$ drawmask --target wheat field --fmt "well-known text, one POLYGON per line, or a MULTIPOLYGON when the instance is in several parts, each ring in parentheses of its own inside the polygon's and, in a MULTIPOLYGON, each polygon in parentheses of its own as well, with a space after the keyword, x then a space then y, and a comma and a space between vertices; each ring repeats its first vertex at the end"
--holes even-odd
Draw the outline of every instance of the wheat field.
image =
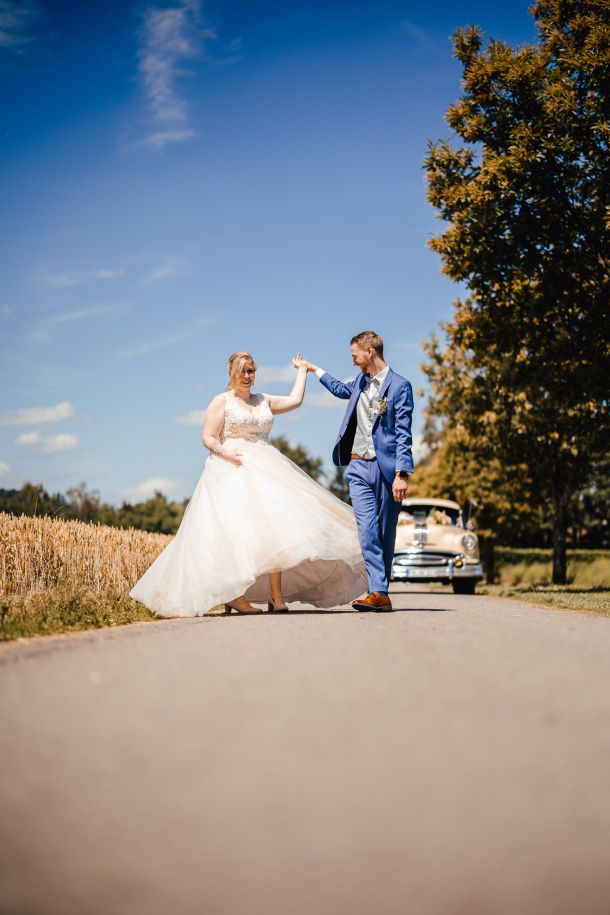
POLYGON ((170 540, 172 536, 131 529, 121 529, 100 525, 42 517, 16 516, 0 512, 0 596, 29 595, 48 588, 69 584, 90 589, 101 595, 116 596, 128 592, 170 540))
POLYGON ((125 624, 129 622, 158 619, 140 604, 129 597, 128 592, 171 539, 169 535, 45 517, 16 516, 0 512, 0 640, 42 634, 125 624))

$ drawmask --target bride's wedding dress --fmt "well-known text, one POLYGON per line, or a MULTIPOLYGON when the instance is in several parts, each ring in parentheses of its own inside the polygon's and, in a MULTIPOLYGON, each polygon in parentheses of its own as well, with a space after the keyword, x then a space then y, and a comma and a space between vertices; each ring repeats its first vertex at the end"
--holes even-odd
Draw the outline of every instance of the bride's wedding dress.
POLYGON ((256 404, 252 409, 230 392, 225 393, 223 448, 240 453, 242 464, 239 468, 213 453, 208 458, 175 536, 130 591, 130 595, 161 616, 201 616, 215 606, 243 595, 251 602, 265 602, 269 592, 268 573, 282 571, 282 591, 287 602, 304 602, 325 609, 352 601, 368 589, 353 510, 322 487, 267 441, 274 417, 264 394, 254 395, 256 404))

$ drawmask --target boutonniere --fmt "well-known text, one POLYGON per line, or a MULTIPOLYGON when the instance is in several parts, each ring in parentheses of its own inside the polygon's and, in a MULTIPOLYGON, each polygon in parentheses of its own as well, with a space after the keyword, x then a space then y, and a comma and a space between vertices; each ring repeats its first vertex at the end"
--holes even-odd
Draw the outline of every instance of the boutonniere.
POLYGON ((387 397, 384 397, 379 400, 375 398, 372 402, 372 411, 380 417, 384 415, 387 411, 388 406, 387 401, 387 397))

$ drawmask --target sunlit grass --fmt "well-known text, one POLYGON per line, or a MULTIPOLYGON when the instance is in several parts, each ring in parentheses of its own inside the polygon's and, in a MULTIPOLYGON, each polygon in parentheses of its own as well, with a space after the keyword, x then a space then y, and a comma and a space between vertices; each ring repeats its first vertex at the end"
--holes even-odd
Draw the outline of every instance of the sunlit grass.
POLYGON ((124 625, 129 623, 159 620, 141 604, 125 595, 110 596, 96 593, 88 588, 76 588, 68 584, 44 589, 29 596, 13 595, 0 599, 0 642, 17 638, 124 625))
POLYGON ((507 597, 560 609, 594 613, 599 615, 610 616, 610 587, 601 587, 585 588, 575 585, 545 585, 507 588, 501 585, 480 585, 477 589, 477 593, 484 595, 507 597))
POLYGON ((610 616, 610 588, 582 588, 575 585, 544 585, 521 588, 506 588, 501 585, 480 585, 477 589, 477 594, 488 594, 494 597, 511 597, 534 604, 538 604, 563 610, 576 610, 589 613, 596 613, 602 616, 610 616))

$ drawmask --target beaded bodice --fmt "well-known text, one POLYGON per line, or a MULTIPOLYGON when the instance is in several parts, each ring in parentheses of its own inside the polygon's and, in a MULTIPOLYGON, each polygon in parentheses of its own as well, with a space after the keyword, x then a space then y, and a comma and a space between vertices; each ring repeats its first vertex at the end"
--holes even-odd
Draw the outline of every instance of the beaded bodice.
POLYGON ((224 427, 222 435, 222 441, 234 438, 240 438, 252 441, 267 441, 273 422, 273 416, 268 403, 263 394, 254 395, 257 404, 248 408, 241 399, 235 396, 230 392, 225 392, 225 404, 224 427))

